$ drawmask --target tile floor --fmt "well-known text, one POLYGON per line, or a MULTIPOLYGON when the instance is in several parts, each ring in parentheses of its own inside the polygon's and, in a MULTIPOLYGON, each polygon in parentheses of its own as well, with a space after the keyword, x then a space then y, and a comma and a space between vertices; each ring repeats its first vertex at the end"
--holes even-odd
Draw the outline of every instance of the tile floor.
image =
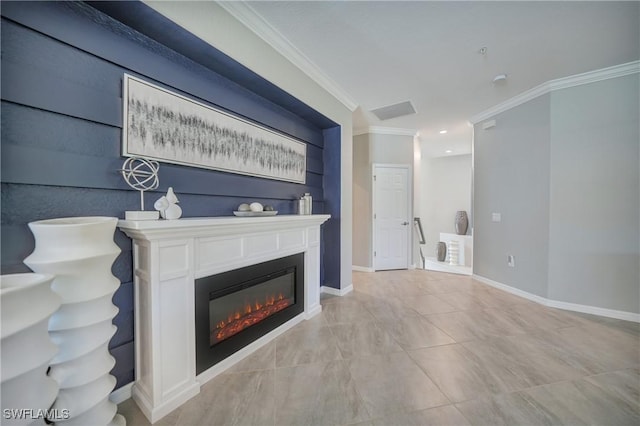
MULTIPOLYGON (((465 276, 419 270, 353 274, 354 291, 345 297, 322 297, 323 313, 300 324, 202 387, 201 393, 157 423, 161 425, 447 425, 640 425, 640 324, 551 309, 490 287, 465 276)), ((118 406, 130 426, 149 424, 133 402, 128 400, 118 406)))

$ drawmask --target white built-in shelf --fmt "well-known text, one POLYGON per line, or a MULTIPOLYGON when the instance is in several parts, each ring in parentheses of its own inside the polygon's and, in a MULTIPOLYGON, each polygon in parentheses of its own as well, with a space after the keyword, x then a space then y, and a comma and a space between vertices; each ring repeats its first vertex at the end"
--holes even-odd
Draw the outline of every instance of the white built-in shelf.
POLYGON ((444 262, 438 261, 436 257, 432 257, 426 256, 424 269, 452 273, 467 275, 472 275, 473 253, 473 236, 469 235, 460 235, 452 233, 440 233, 440 241, 447 243, 447 256, 444 262), (456 241, 458 244, 458 263, 452 266, 449 262, 449 242, 456 241))

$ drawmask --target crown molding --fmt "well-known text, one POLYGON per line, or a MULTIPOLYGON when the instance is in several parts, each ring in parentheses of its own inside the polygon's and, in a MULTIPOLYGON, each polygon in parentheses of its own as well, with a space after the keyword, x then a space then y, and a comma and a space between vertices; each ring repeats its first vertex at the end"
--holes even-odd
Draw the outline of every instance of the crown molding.
POLYGON ((387 135, 410 136, 414 137, 417 136, 417 130, 411 129, 395 128, 375 126, 370 126, 370 127, 355 129, 352 136, 356 136, 364 134, 382 134, 387 135))
POLYGON ((597 82, 604 80, 620 77, 640 72, 640 61, 635 61, 627 63, 558 79, 548 81, 540 85, 526 91, 492 107, 476 115, 472 116, 469 120, 472 124, 476 124, 531 100, 548 93, 554 91, 597 82))
POLYGON ((216 3, 229 13, 236 19, 248 28, 308 76, 345 106, 352 112, 358 107, 357 102, 343 89, 297 48, 282 34, 270 24, 250 6, 244 2, 234 1, 219 1, 216 3))

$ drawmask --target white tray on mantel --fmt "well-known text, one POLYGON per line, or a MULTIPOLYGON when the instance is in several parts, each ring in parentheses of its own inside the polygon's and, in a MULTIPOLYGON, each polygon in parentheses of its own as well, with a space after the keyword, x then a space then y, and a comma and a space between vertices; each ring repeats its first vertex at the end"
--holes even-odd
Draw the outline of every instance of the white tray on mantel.
POLYGON ((264 211, 260 212, 248 211, 233 211, 234 216, 245 217, 250 217, 269 216, 273 216, 277 215, 278 211, 264 211))

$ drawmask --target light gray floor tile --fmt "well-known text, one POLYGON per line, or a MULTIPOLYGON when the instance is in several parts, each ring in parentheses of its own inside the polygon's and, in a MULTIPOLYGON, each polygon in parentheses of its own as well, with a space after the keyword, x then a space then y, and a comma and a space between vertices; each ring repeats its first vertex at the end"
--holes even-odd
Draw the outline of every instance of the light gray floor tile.
POLYGON ((382 417, 400 411, 414 411, 449 404, 449 400, 445 396, 427 376, 410 358, 405 352, 399 352, 373 356, 357 358, 349 361, 349 367, 359 393, 365 401, 367 410, 372 417, 382 417))
POLYGON ((307 320, 303 320, 289 331, 297 331, 311 329, 316 329, 325 327, 328 325, 324 316, 322 312, 307 320))
POLYGON ((483 302, 480 298, 476 297, 473 293, 465 291, 454 291, 456 292, 444 293, 438 294, 437 297, 448 303, 456 308, 456 310, 477 310, 492 307, 483 302))
POLYGON ((521 379, 523 385, 519 388, 541 385, 565 380, 576 379, 588 374, 587 370, 576 365, 569 360, 564 359, 558 352, 550 351, 546 345, 536 343, 525 335, 479 341, 465 342, 464 347, 485 362, 496 362, 506 371, 521 379))
POLYGON ((436 384, 443 393, 453 402, 459 402, 487 395, 507 392, 525 388, 531 383, 523 379, 515 372, 509 369, 509 364, 501 363, 502 359, 484 359, 467 350, 463 345, 455 344, 412 351, 408 353, 436 384))
POLYGON ((591 365, 591 369, 595 373, 610 371, 640 366, 640 337, 626 331, 617 329, 606 325, 593 324, 588 326, 578 327, 571 327, 555 330, 556 334, 562 339, 562 343, 575 358, 591 365))
POLYGON ((438 407, 424 410, 409 412, 402 412, 382 418, 372 420, 371 423, 374 426, 388 426, 392 425, 413 426, 440 426, 444 425, 459 426, 466 426, 470 424, 462 414, 452 405, 438 407))
MULTIPOLYGON (((510 425, 640 425, 640 324, 549 308, 494 288, 468 277, 431 271, 409 270, 353 274, 354 291, 343 297, 322 295, 323 313, 299 324, 222 374, 202 386, 202 392, 156 423, 161 426, 218 425, 349 425, 372 426, 448 424, 510 425), (454 311, 436 313, 441 308, 454 311)), ((131 398, 117 406, 131 426, 149 426, 148 422, 131 398)))
POLYGON ((408 306, 401 300, 394 297, 390 297, 385 299, 376 298, 363 302, 365 307, 372 313, 376 320, 381 322, 394 321, 409 317, 419 316, 420 314, 408 306))
POLYGON ((373 315, 366 309, 364 305, 356 300, 345 299, 341 301, 337 301, 333 303, 329 303, 323 306, 322 314, 329 325, 348 323, 373 321, 374 319, 373 315))
POLYGON ((201 392, 182 406, 176 424, 181 426, 202 425, 274 425, 275 419, 275 370, 253 372, 226 374, 215 377, 201 388, 201 392))
MULTIPOLYGON (((152 425, 141 411, 136 404, 133 399, 130 398, 118 405, 118 413, 124 416, 128 426, 148 426, 152 425)), ((178 418, 183 408, 180 407, 175 410, 155 423, 153 425, 156 426, 175 426, 178 418)))
POLYGON ((509 322, 505 316, 491 309, 483 309, 475 311, 461 311, 439 314, 429 315, 425 316, 429 321, 452 337, 457 342, 461 342, 480 339, 485 339, 507 335, 522 333, 522 329, 517 327, 517 325, 509 322))
POLYGON ((623 401, 630 406, 634 408, 636 412, 640 413, 640 369, 629 369, 596 375, 585 378, 585 381, 598 387, 615 398, 623 401))
POLYGON ((458 310, 448 303, 434 295, 424 293, 422 294, 399 298, 405 305, 421 314, 431 314, 451 312, 458 310))
POLYGON ((276 417, 275 422, 277 426, 292 425, 335 425, 355 423, 370 419, 362 399, 358 393, 346 362, 342 361, 334 361, 329 363, 308 365, 277 369, 275 390, 276 402, 276 417))
POLYGON ((448 335, 421 316, 399 318, 393 321, 381 322, 382 327, 394 338, 403 349, 408 350, 455 343, 455 341, 448 335))
POLYGON ((374 322, 366 322, 368 323, 346 324, 342 324, 331 326, 330 328, 336 338, 339 349, 344 358, 352 358, 358 356, 364 356, 390 352, 395 352, 402 351, 402 349, 389 333, 384 330, 380 325, 374 322))
POLYGON ((551 308, 536 304, 518 304, 506 308, 507 311, 512 312, 514 317, 518 317, 525 322, 533 325, 537 328, 546 329, 554 329, 566 327, 587 325, 591 322, 562 310, 551 308))
POLYGON ((466 417, 470 424, 481 426, 529 426, 578 425, 584 424, 569 412, 554 412, 546 408, 544 404, 536 403, 521 392, 484 397, 456 404, 456 408, 466 417))
POLYGON ((420 288, 427 293, 432 294, 438 294, 451 292, 458 291, 458 288, 452 287, 447 279, 441 279, 439 280, 428 280, 418 283, 419 288, 420 288))
POLYGON ((228 369, 224 374, 229 373, 256 371, 274 369, 276 365, 276 343, 274 341, 267 344, 255 352, 228 369))
POLYGON ((637 404, 631 404, 627 400, 618 398, 616 394, 608 391, 584 379, 567 382, 561 382, 525 390, 520 393, 526 397, 532 403, 557 417, 559 420, 556 424, 624 425, 635 425, 640 424, 640 411, 638 411, 637 404))
POLYGON ((279 337, 276 341, 276 348, 275 353, 276 367, 284 367, 321 362, 326 362, 343 358, 342 357, 335 338, 329 327, 313 328, 315 329, 292 330, 279 337))

